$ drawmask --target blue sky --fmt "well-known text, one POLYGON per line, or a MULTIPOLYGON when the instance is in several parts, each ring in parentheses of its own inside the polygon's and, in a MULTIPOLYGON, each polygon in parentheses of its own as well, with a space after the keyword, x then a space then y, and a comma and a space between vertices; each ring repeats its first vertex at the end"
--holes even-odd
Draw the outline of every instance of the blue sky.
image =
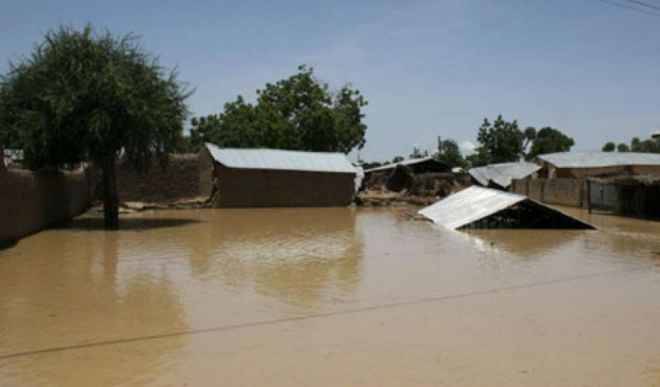
MULTIPOLYGON (((606 140, 627 141, 634 136, 646 137, 660 126, 660 13, 655 17, 615 7, 596 0, 481 0, 411 1, 195 1, 54 1, 10 0, 0 15, 0 72, 6 72, 8 60, 25 55, 47 30, 63 23, 81 26, 88 22, 116 33, 134 32, 142 36, 144 47, 160 56, 162 65, 179 68, 180 78, 197 89, 189 101, 191 110, 198 116, 219 111, 224 103, 240 94, 252 99, 256 88, 294 73, 298 64, 314 65, 318 77, 336 87, 348 82, 362 91, 369 101, 365 117, 369 127, 363 159, 380 160, 409 154, 414 146, 432 149, 438 136, 473 142, 482 119, 502 113, 506 119, 518 119, 522 126, 552 126, 560 128, 575 138, 578 150, 598 149, 606 140)), ((660 0, 646 0, 659 6, 660 0)))

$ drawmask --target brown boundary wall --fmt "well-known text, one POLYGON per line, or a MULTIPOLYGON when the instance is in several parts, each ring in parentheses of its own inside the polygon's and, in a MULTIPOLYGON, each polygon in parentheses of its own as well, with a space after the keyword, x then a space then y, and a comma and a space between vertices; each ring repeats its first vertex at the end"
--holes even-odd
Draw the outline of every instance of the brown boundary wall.
MULTIPOLYGON (((169 156, 168 165, 164 168, 157 162, 153 162, 149 169, 142 172, 138 171, 128 162, 124 160, 117 163, 117 188, 120 201, 166 202, 197 197, 201 195, 200 185, 199 154, 174 154, 169 156)), ((97 192, 102 192, 101 186, 102 182, 99 177, 97 192)))
POLYGON ((511 190, 513 192, 528 196, 532 199, 549 204, 562 205, 576 207, 582 207, 584 203, 586 195, 585 185, 584 181, 580 179, 559 178, 553 179, 513 179, 511 190))
POLYGON ((91 169, 69 172, 52 171, 42 172, 35 172, 19 169, 8 169, 0 168, 0 241, 12 241, 58 223, 68 220, 84 212, 92 203, 95 180, 91 169))

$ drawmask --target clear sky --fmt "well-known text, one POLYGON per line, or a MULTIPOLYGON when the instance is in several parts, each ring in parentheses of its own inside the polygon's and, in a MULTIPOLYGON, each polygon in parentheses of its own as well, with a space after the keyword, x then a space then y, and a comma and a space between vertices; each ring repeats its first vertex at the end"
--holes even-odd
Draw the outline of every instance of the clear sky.
MULTIPOLYGON (((0 11, 0 72, 6 72, 8 60, 27 54, 47 30, 62 24, 81 26, 88 22, 116 33, 134 32, 142 36, 144 47, 158 55, 165 66, 178 66, 181 78, 197 90, 188 102, 195 115, 219 112, 223 104, 238 94, 254 99, 254 89, 295 72, 298 64, 314 65, 318 77, 336 88, 349 81, 370 100, 366 110, 367 144, 361 155, 366 160, 380 160, 409 154, 413 147, 434 148, 437 136, 473 142, 482 119, 502 113, 506 119, 517 118, 522 126, 557 126, 575 138, 579 150, 598 149, 606 140, 627 141, 634 136, 646 137, 660 126, 660 10, 655 17, 610 5, 598 0, 484 0, 406 1, 234 1, 60 0, 56 1, 10 0, 0 11)), ((645 0, 659 8, 660 0, 645 0)))

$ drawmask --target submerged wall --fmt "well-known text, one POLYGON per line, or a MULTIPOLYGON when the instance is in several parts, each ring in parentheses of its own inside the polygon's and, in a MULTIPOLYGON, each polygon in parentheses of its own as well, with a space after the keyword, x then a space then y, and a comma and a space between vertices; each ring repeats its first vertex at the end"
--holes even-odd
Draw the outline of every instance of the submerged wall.
MULTIPOLYGON (((120 161, 117 166, 117 186, 120 201, 136 201, 153 202, 174 201, 180 199, 194 198, 200 196, 200 185, 199 156, 195 154, 175 154, 170 156, 169 161, 165 169, 155 161, 147 171, 138 171, 128 162, 124 160, 120 161)), ((100 178, 98 182, 100 187, 100 178)), ((102 192, 99 188, 98 192, 102 192)))
POLYGON ((550 204, 578 207, 582 207, 586 193, 585 194, 584 181, 579 179, 563 178, 556 178, 554 179, 529 179, 513 180, 511 189, 512 191, 529 197, 534 200, 550 204))
POLYGON ((12 241, 57 223, 68 220, 84 212, 92 203, 95 179, 91 170, 72 172, 49 171, 45 172, 34 172, 18 169, 6 169, 0 168, 0 241, 12 241))
POLYGON ((216 163, 214 174, 216 179, 218 190, 213 203, 215 207, 314 207, 347 206, 352 203, 355 193, 355 175, 347 173, 332 173, 266 170, 240 169, 227 168, 216 163))

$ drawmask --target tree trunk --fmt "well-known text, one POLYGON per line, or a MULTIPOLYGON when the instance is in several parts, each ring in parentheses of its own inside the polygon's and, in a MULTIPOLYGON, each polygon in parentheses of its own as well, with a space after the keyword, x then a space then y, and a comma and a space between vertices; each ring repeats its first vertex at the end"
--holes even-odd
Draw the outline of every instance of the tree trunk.
POLYGON ((105 228, 111 230, 118 229, 119 224, 118 215, 118 198, 116 180, 115 158, 114 154, 105 158, 102 163, 103 183, 104 224, 105 228))

